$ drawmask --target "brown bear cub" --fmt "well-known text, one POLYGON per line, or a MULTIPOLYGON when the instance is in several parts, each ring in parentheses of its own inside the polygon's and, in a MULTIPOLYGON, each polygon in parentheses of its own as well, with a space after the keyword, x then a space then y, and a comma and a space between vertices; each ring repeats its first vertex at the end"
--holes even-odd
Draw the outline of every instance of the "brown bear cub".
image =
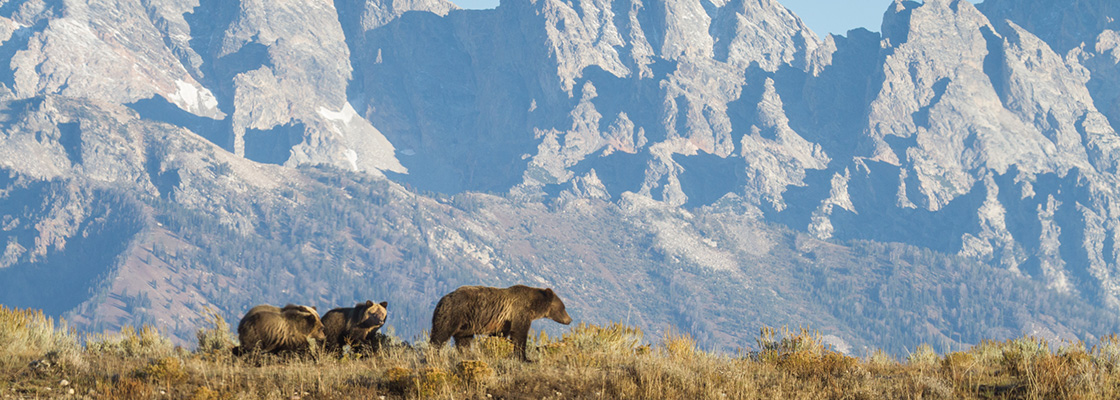
POLYGON ((314 339, 320 344, 325 338, 323 325, 314 307, 289 304, 282 308, 269 305, 258 305, 249 310, 238 325, 238 332, 241 345, 233 349, 234 355, 247 354, 254 351, 275 354, 287 352, 296 353, 310 353, 312 343, 308 339, 314 339))
POLYGON ((385 322, 387 318, 387 302, 374 303, 370 300, 349 308, 336 308, 329 311, 322 317, 326 336, 325 346, 328 350, 340 351, 347 345, 356 350, 367 350, 377 352, 379 345, 375 333, 385 322))
POLYGON ((454 338, 456 347, 461 350, 468 348, 474 335, 499 335, 507 337, 513 342, 515 355, 524 361, 529 361, 526 355, 526 345, 531 321, 546 317, 563 324, 570 324, 572 319, 566 312, 563 302, 551 289, 542 289, 519 285, 506 288, 499 288, 476 286, 467 286, 461 287, 441 298, 437 305, 433 314, 430 343, 437 348, 442 347, 450 338, 454 338))

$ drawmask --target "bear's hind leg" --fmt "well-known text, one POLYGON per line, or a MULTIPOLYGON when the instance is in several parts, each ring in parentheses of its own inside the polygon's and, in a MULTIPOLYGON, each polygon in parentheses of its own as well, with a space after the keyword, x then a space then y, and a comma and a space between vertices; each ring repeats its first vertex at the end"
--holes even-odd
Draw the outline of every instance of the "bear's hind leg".
POLYGON ((457 335, 454 337, 455 341, 455 345, 457 349, 461 352, 469 350, 471 344, 473 340, 473 335, 465 334, 467 335, 457 335))
POLYGON ((439 329, 434 327, 430 336, 430 342, 432 346, 437 349, 442 348, 445 343, 451 338, 451 332, 447 329, 439 329))

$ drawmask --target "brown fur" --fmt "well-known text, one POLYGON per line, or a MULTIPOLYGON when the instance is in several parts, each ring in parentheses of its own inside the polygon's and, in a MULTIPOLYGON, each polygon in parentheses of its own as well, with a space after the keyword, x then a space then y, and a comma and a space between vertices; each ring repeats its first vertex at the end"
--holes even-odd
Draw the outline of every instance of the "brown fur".
POLYGON ((259 305, 249 310, 239 323, 238 332, 241 346, 234 348, 234 355, 245 354, 254 351, 276 354, 284 352, 306 353, 311 350, 311 343, 308 339, 314 339, 320 344, 325 338, 322 323, 316 310, 312 307, 289 304, 283 308, 267 305, 259 305))
POLYGON ((384 324, 387 318, 387 302, 373 303, 370 299, 363 303, 358 303, 355 307, 343 308, 336 308, 329 311, 322 317, 326 339, 325 346, 331 350, 341 350, 345 345, 349 345, 353 348, 362 347, 376 352, 378 346, 374 333, 384 324))
POLYGON ((528 361, 525 352, 531 321, 546 317, 565 325, 571 323, 571 318, 566 312, 564 304, 552 290, 516 285, 508 288, 499 288, 476 286, 463 286, 446 295, 438 302, 433 315, 430 341, 436 348, 441 347, 451 338, 455 338, 456 348, 463 349, 469 346, 474 335, 501 335, 510 339, 514 344, 515 354, 523 360, 528 361))

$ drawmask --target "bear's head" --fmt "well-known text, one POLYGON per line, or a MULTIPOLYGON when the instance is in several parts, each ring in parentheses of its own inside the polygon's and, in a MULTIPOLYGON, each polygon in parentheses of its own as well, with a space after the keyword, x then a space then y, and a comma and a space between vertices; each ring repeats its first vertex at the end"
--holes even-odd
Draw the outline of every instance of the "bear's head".
POLYGON ((371 299, 365 302, 356 304, 352 323, 361 328, 379 328, 384 324, 387 318, 387 302, 373 303, 371 299))
POLYGON ((571 323, 572 319, 566 311, 565 305, 559 297, 553 292, 551 288, 543 289, 544 298, 548 303, 547 313, 546 316, 555 321, 567 325, 571 323))
POLYGON ((280 311, 291 328, 300 334, 304 335, 308 338, 314 339, 319 342, 324 341, 326 337, 324 330, 324 326, 320 319, 316 308, 307 306, 289 304, 280 311))

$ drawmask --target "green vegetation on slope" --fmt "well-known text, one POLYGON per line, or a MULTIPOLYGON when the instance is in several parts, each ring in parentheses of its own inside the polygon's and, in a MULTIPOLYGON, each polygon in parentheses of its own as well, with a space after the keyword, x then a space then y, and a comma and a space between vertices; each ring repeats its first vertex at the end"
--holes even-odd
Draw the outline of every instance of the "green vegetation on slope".
MULTIPOLYGON (((217 215, 188 209, 168 201, 154 200, 155 219, 190 246, 175 250, 155 249, 156 256, 173 265, 188 264, 228 279, 227 285, 200 283, 205 296, 231 321, 255 303, 315 305, 324 310, 370 299, 390 302, 390 324, 408 338, 427 329, 436 299, 463 284, 503 286, 519 283, 555 287, 577 321, 601 324, 620 320, 659 335, 672 326, 692 335, 703 348, 729 351, 749 345, 758 326, 808 326, 840 339, 852 354, 868 354, 877 347, 901 356, 923 341, 954 349, 987 338, 1005 340, 1025 334, 1091 340, 1120 329, 1120 320, 1108 312, 1004 270, 911 246, 859 241, 842 244, 825 242, 724 209, 708 208, 689 214, 675 209, 584 201, 549 207, 483 194, 464 194, 450 198, 415 194, 389 181, 332 169, 304 168, 302 190, 281 193, 291 202, 264 203, 250 199, 228 199, 227 209, 255 217, 252 232, 235 231, 217 215)), ((173 332, 189 339, 192 330, 173 332)))
MULTIPOLYGON (((431 311, 439 297, 461 285, 505 286, 519 284, 554 287, 575 320, 600 325, 618 320, 660 337, 672 326, 691 335, 702 349, 729 352, 754 345, 754 333, 760 326, 804 326, 817 330, 847 354, 867 355, 879 348, 900 357, 924 341, 951 350, 986 339, 1005 340, 1027 334, 1048 338, 1076 338, 1092 342, 1108 332, 1120 331, 1120 320, 1112 313, 1009 272, 971 261, 905 245, 855 241, 844 243, 824 242, 785 228, 765 223, 730 207, 712 206, 690 212, 634 197, 616 203, 579 199, 551 205, 520 202, 503 196, 469 193, 452 197, 415 193, 388 180, 327 168, 302 168, 277 187, 241 195, 206 197, 214 203, 204 207, 176 201, 177 192, 159 196, 104 184, 89 190, 79 179, 51 185, 94 195, 65 197, 29 187, 35 183, 19 178, 5 182, 9 195, 27 193, 29 203, 59 204, 54 208, 84 207, 86 226, 121 226, 122 235, 106 229, 89 230, 92 241, 72 240, 64 247, 51 248, 43 261, 28 260, 0 272, 4 285, 19 285, 18 277, 61 263, 97 277, 70 293, 91 298, 69 312, 55 310, 86 332, 116 331, 120 326, 154 324, 180 344, 189 346, 208 306, 233 321, 255 304, 309 304, 323 311, 367 300, 389 301, 389 324, 404 337, 412 338, 429 328, 431 311)), ((32 210, 20 215, 21 221, 37 221, 40 217, 32 210)), ((539 328, 559 333, 559 324, 541 323, 539 328)), ((44 308, 22 302, 3 302, 11 306, 44 308)))

